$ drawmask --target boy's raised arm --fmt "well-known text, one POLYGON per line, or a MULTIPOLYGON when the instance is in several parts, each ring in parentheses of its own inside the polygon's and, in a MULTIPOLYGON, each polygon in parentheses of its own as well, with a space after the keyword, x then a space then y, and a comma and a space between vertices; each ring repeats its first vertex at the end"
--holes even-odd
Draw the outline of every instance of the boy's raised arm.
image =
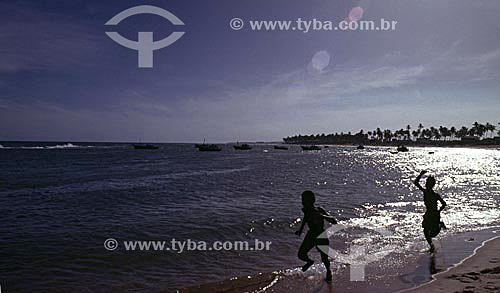
POLYGON ((422 191, 425 191, 425 189, 421 186, 419 182, 421 178, 427 171, 424 170, 420 172, 420 173, 414 181, 413 183, 422 191))

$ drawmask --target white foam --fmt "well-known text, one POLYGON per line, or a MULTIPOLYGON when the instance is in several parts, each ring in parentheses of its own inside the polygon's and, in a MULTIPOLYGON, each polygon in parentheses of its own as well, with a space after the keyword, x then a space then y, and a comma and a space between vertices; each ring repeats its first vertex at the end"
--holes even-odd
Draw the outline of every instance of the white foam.
POLYGON ((30 147, 26 146, 16 147, 13 149, 31 149, 35 150, 44 149, 61 149, 80 148, 91 148, 95 146, 89 146, 75 145, 71 143, 66 143, 66 144, 51 146, 36 146, 30 147))
POLYGON ((50 149, 55 149, 72 148, 76 148, 81 147, 83 146, 74 145, 71 143, 67 143, 63 145, 50 146, 46 146, 45 148, 50 149))

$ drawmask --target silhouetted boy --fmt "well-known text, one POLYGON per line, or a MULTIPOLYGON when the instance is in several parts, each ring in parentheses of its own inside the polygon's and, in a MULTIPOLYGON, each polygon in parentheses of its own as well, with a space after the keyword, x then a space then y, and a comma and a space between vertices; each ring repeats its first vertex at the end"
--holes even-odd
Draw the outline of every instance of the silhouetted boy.
POLYGON ((324 232, 324 219, 333 224, 337 224, 336 220, 320 207, 314 207, 315 196, 312 191, 307 190, 302 193, 303 211, 304 215, 300 229, 295 234, 300 236, 306 223, 307 223, 309 229, 299 249, 298 258, 306 262, 302 269, 304 272, 315 262, 308 257, 308 252, 315 246, 321 255, 321 259, 327 271, 326 277, 326 281, 329 282, 332 280, 332 274, 330 268, 330 263, 327 254, 318 248, 318 245, 324 245, 328 246, 329 242, 327 238, 317 239, 320 234, 324 232))
POLYGON ((419 182, 421 178, 427 171, 421 171, 413 183, 424 193, 424 200, 426 211, 423 217, 422 228, 423 226, 425 237, 430 246, 430 252, 434 252, 434 246, 432 242, 432 238, 437 236, 442 228, 446 228, 443 222, 440 221, 440 212, 446 207, 446 203, 439 194, 433 191, 436 181, 433 176, 429 176, 426 180, 425 188, 422 187, 419 182), (442 205, 438 211, 437 204, 438 200, 442 205))

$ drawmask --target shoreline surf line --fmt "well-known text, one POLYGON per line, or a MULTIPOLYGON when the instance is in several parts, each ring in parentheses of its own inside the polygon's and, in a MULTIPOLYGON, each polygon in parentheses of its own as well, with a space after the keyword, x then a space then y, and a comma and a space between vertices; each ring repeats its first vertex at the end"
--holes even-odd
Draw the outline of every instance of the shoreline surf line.
POLYGON ((451 270, 457 268, 462 265, 463 265, 463 263, 477 255, 478 251, 482 248, 485 247, 486 243, 493 241, 497 239, 500 239, 500 234, 489 239, 482 241, 481 245, 475 248, 472 254, 466 257, 460 261, 458 263, 454 264, 445 270, 432 275, 431 276, 432 280, 429 281, 414 287, 397 291, 394 293, 399 293, 410 292, 431 284, 435 282, 435 281, 439 281, 438 277, 443 274, 447 273, 451 270))
MULTIPOLYGON (((269 272, 262 272, 255 275, 246 275, 184 287, 175 287, 167 288, 167 292, 223 292, 227 293, 240 292, 264 293, 269 292, 290 292, 290 288, 294 288, 295 292, 327 292, 326 283, 320 274, 306 275, 300 271, 300 266, 269 272), (303 277, 295 279, 297 273, 303 277), (305 281, 311 284, 297 283, 305 281)), ((372 279, 376 283, 364 282, 349 282, 348 271, 345 266, 334 272, 334 288, 342 290, 353 290, 357 292, 393 292, 407 292, 426 285, 432 281, 437 274, 431 275, 426 268, 423 274, 418 267, 428 267, 428 263, 423 265, 419 260, 429 258, 427 253, 420 254, 409 260, 401 270, 414 277, 419 277, 419 280, 414 279, 410 285, 399 278, 401 271, 397 272, 391 271, 383 273, 389 276, 385 282, 378 282, 372 279), (415 265, 417 270, 412 269, 415 265)), ((441 273, 445 273, 476 255, 478 250, 490 241, 500 237, 492 235, 500 226, 494 226, 484 229, 451 235, 450 241, 459 245, 459 252, 453 261, 448 261, 447 265, 442 267, 441 273), (467 244, 472 237, 478 240, 474 245, 467 244)), ((368 270, 372 269, 371 273, 380 273, 379 269, 368 267, 368 270)), ((452 245, 449 249, 458 249, 452 245)))

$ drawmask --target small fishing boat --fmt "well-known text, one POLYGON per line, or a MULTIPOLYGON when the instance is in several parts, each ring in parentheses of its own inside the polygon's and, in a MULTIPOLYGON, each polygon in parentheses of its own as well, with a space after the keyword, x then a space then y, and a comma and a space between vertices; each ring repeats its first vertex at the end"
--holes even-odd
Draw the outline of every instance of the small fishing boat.
POLYGON ((302 150, 307 151, 321 150, 321 147, 315 145, 311 145, 309 146, 301 146, 302 150))
POLYGON ((205 139, 205 137, 202 144, 199 143, 195 144, 195 148, 200 148, 202 146, 206 146, 205 139))
POLYGON ((203 144, 198 147, 199 151, 221 151, 222 149, 218 146, 215 144, 203 144))
POLYGON ((358 150, 362 150, 366 148, 362 145, 358 145, 357 148, 358 150))
POLYGON ((288 150, 288 147, 284 146, 276 145, 275 144, 274 149, 279 150, 288 150))
POLYGON ((401 145, 397 147, 397 151, 400 152, 408 152, 409 150, 406 146, 402 145, 401 145))
POLYGON ((159 146, 147 144, 145 145, 134 145, 134 149, 148 150, 152 150, 159 149, 159 146))
POLYGON ((242 144, 240 145, 238 144, 233 146, 235 150, 250 150, 253 148, 250 145, 246 144, 242 144))

